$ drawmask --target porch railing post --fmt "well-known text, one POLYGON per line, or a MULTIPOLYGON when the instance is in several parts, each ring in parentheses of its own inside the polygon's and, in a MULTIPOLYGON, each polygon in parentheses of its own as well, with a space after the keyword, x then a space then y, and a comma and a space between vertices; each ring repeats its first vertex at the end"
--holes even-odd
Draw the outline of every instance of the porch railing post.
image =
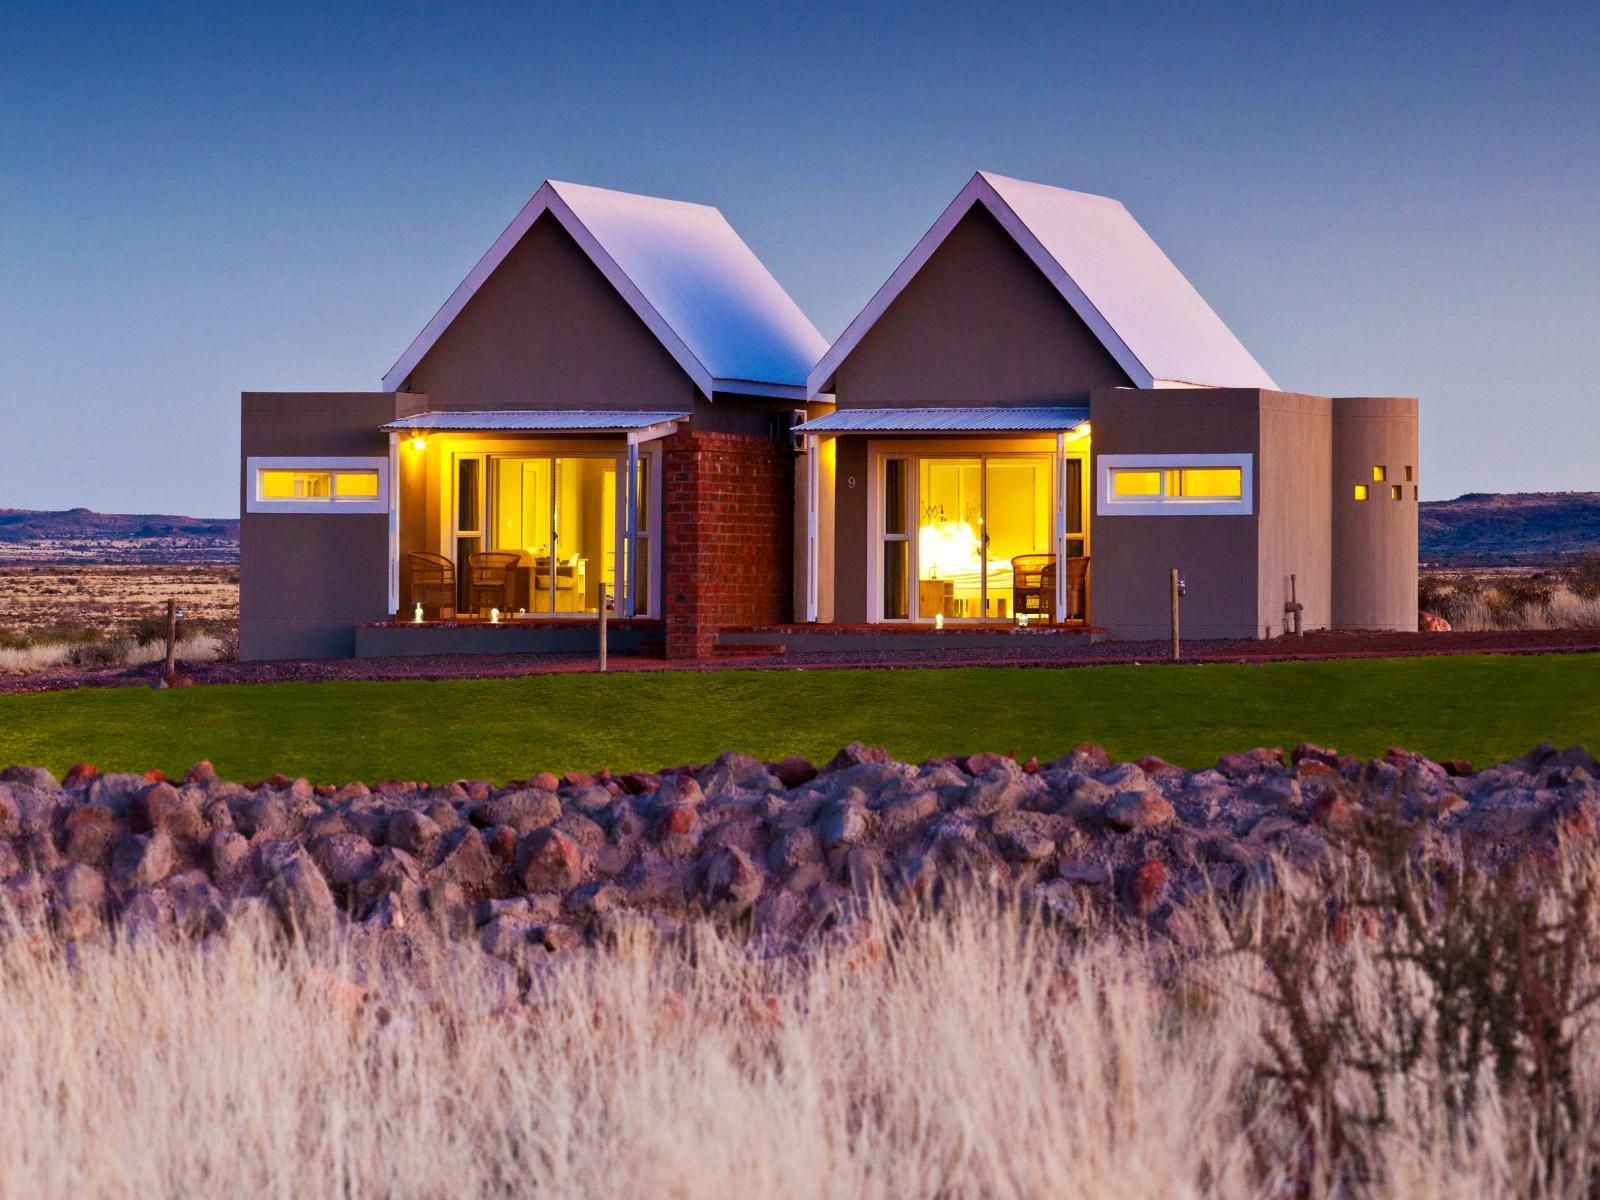
POLYGON ((630 435, 627 450, 627 476, 625 492, 626 550, 625 554, 624 609, 626 617, 633 618, 637 613, 638 565, 638 506, 640 502, 638 487, 639 446, 636 440, 630 435))
POLYGON ((600 583, 598 594, 598 669, 600 673, 606 673, 608 669, 607 658, 607 625, 608 593, 605 583, 600 583))

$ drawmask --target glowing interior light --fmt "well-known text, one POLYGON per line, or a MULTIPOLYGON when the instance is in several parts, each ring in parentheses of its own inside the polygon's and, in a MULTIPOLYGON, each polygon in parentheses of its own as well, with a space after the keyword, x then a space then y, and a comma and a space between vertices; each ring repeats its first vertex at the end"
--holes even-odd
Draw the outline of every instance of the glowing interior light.
POLYGON ((416 451, 421 451, 425 449, 426 445, 426 439, 420 435, 413 437, 410 441, 411 448, 416 451))
POLYGON ((980 543, 977 535, 970 524, 963 521, 952 521, 922 525, 919 529, 918 551, 920 563, 929 579, 946 579, 966 575, 976 575, 981 569, 980 543))
POLYGON ((415 605, 414 614, 414 623, 419 624, 423 622, 423 607, 420 602, 415 605))

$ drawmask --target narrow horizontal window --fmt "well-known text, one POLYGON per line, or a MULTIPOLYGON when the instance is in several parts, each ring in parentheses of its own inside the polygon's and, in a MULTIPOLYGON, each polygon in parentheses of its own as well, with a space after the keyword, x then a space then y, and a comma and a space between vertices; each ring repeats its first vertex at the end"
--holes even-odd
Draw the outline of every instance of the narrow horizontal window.
POLYGON ((1236 467, 1207 467, 1203 468, 1178 468, 1167 471, 1167 495, 1176 498, 1238 499, 1242 494, 1242 470, 1236 467))
POLYGON ((1097 462, 1096 487, 1098 513, 1107 516, 1241 516, 1253 513, 1253 456, 1247 453, 1204 452, 1189 454, 1101 454, 1097 462))
POLYGON ((267 469, 260 472, 260 498, 271 500, 326 499, 331 495, 332 472, 319 471, 275 470, 267 469))
POLYGON ((350 457, 314 456, 247 457, 245 468, 246 512, 303 514, 326 513, 383 513, 388 511, 388 458, 379 456, 350 457))
POLYGON ((1157 470, 1138 470, 1118 469, 1112 471, 1113 495, 1120 497, 1159 497, 1162 493, 1162 473, 1157 470))
POLYGON ((1368 498, 1369 490, 1367 485, 1363 484, 1354 485, 1354 499, 1357 501, 1366 501, 1368 498))

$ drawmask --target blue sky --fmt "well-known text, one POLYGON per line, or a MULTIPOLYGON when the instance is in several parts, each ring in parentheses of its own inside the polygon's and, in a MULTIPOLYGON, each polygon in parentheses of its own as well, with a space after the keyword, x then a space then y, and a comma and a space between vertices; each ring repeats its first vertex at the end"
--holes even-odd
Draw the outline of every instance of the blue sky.
POLYGON ((546 176, 717 204, 828 338, 839 332, 978 167, 1121 198, 1282 386, 1310 392, 1418 394, 1423 400, 1423 494, 1600 487, 1600 5, 773 5, 278 5, 250 14, 228 5, 0 6, 0 506, 235 514, 240 390, 377 388, 385 370, 546 176))

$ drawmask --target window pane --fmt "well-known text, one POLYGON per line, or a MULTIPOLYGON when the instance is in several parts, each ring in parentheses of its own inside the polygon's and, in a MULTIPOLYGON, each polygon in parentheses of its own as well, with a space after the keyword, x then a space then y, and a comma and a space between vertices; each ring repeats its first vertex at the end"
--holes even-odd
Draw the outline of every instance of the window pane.
POLYGON ((326 499, 330 497, 331 473, 326 471, 307 471, 288 469, 264 469, 259 472, 260 497, 264 499, 284 500, 307 499, 326 499))
POLYGON ((647 533, 649 529, 650 489, 650 458, 641 455, 638 461, 636 490, 638 509, 636 519, 636 530, 641 534, 647 533))
POLYGON ((1052 503, 1051 490, 1052 464, 1046 459, 990 458, 986 464, 985 516, 986 582, 985 617, 1006 621, 1021 611, 1038 618, 1053 615, 1055 556, 1053 552, 1052 503))
POLYGON ((889 535, 902 535, 908 532, 907 516, 908 502, 908 462, 904 459, 887 459, 884 464, 884 534, 889 535))
POLYGON ((1181 468, 1168 471, 1169 495, 1173 497, 1198 498, 1240 498, 1242 494, 1242 470, 1235 467, 1217 468, 1181 468))
POLYGON ((981 617, 982 575, 982 471, 979 459, 925 458, 919 463, 919 510, 917 514, 918 616, 926 620, 940 613, 947 617, 981 617))
POLYGON ((1372 477, 1374 482, 1384 482, 1386 479, 1386 466, 1375 465, 1372 470, 1372 477))
POLYGON ((457 529, 462 532, 480 532, 479 489, 479 479, 480 463, 478 459, 465 457, 458 460, 457 495, 457 529))
POLYGON ((1078 458, 1068 458, 1065 464, 1066 520, 1066 532, 1070 535, 1084 533, 1082 494, 1084 461, 1078 458))
POLYGON ((902 620, 909 617, 909 553, 910 543, 907 539, 884 542, 883 619, 902 620))
POLYGON ((378 475, 376 471, 341 471, 334 476, 335 497, 342 499, 376 499, 378 495, 378 475))
POLYGON ((1114 469, 1112 473, 1113 495, 1120 497, 1157 497, 1161 495, 1161 472, 1157 470, 1138 470, 1114 469))
POLYGON ((650 615, 651 608, 650 540, 642 535, 638 540, 638 556, 635 570, 636 574, 636 615, 650 615))
POLYGON ((1396 484, 1391 486, 1391 490, 1392 498, 1397 501, 1403 499, 1403 489, 1402 485, 1396 484))
POLYGON ((1368 497, 1368 487, 1364 484, 1358 484, 1354 486, 1354 499, 1357 501, 1365 501, 1368 497))

